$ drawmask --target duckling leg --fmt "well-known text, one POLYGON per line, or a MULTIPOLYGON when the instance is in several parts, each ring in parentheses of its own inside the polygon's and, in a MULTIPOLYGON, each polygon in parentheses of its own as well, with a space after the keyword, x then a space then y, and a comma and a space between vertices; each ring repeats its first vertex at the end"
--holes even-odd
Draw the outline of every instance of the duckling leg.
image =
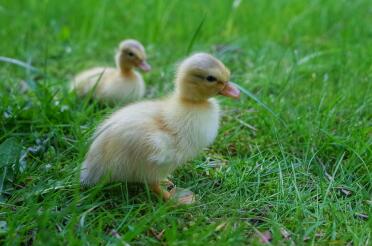
POLYGON ((170 192, 167 191, 162 189, 159 183, 154 184, 150 185, 150 189, 155 193, 160 196, 166 201, 168 201, 169 200, 171 196, 170 192))

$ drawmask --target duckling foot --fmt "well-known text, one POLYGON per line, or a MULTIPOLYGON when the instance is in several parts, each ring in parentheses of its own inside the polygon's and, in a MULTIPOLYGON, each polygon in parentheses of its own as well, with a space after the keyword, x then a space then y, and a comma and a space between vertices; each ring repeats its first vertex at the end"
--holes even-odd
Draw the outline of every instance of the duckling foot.
MULTIPOLYGON (((177 187, 173 187, 170 191, 165 190, 161 187, 160 183, 156 184, 152 184, 150 187, 151 190, 158 195, 165 201, 172 200, 176 202, 178 204, 189 205, 194 203, 195 201, 195 194, 191 191, 187 189, 177 187)), ((175 185, 172 182, 173 186, 175 185)))
POLYGON ((158 195, 163 198, 164 201, 168 201, 170 199, 171 195, 171 193, 167 191, 162 189, 160 184, 158 183, 156 184, 152 184, 150 187, 151 190, 158 195))

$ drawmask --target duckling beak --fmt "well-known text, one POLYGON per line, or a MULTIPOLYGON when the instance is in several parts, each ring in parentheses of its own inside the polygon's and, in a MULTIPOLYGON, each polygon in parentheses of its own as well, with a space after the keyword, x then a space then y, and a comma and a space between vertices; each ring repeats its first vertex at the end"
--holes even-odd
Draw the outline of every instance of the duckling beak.
POLYGON ((144 60, 137 66, 145 72, 147 72, 151 70, 151 66, 147 63, 148 62, 144 60))
POLYGON ((240 93, 239 89, 235 86, 233 82, 227 82, 224 88, 218 93, 224 96, 230 97, 235 99, 239 99, 240 95, 240 93))

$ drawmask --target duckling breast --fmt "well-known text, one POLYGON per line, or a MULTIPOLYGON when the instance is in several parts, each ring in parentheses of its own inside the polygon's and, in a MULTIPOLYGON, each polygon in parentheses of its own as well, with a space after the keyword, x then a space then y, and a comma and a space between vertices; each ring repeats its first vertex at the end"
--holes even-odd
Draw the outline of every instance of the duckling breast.
POLYGON ((205 148, 212 144, 217 135, 219 126, 219 119, 220 111, 219 106, 216 100, 210 99, 207 104, 200 107, 193 107, 190 109, 189 105, 176 105, 172 113, 168 115, 168 119, 166 119, 171 129, 174 129, 174 137, 175 141, 173 149, 174 153, 174 160, 177 164, 181 164, 194 158, 205 148))
POLYGON ((144 96, 145 88, 144 82, 141 76, 138 74, 128 78, 120 75, 114 77, 107 81, 103 86, 98 96, 99 98, 104 99, 110 100, 116 102, 132 102, 138 100, 144 96))

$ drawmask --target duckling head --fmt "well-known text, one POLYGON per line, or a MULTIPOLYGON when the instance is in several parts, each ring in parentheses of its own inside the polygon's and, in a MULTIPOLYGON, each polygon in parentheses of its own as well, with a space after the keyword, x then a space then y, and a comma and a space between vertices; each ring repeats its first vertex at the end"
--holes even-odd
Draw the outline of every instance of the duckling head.
POLYGON ((145 72, 147 72, 151 70, 151 66, 147 63, 147 58, 145 50, 142 44, 136 40, 130 39, 121 42, 118 49, 115 57, 116 63, 118 67, 124 73, 131 71, 132 68, 139 68, 145 72))
POLYGON ((175 82, 176 84, 176 92, 178 96, 185 100, 196 102, 201 102, 217 95, 221 95, 239 99, 240 94, 239 89, 230 82, 229 83, 230 75, 230 71, 225 67, 223 63, 211 55, 206 53, 197 53, 185 59, 178 68, 175 82))

